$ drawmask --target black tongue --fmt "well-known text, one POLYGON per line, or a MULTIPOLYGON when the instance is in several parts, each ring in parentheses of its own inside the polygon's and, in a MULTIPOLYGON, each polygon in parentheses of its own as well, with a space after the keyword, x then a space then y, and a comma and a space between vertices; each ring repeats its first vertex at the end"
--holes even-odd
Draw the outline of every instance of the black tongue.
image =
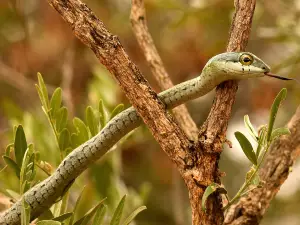
POLYGON ((288 78, 284 77, 269 73, 266 72, 265 75, 268 76, 283 80, 295 80, 291 78, 288 78))

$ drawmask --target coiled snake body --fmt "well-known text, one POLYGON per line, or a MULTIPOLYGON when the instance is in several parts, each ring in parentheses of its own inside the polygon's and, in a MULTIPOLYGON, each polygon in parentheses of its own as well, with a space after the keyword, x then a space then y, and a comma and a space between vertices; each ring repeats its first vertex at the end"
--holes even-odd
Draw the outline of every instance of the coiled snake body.
MULTIPOLYGON (((58 197, 60 197, 64 191, 72 182, 77 177, 92 163, 98 159, 103 155, 127 133, 140 125, 142 121, 133 107, 131 107, 116 116, 102 129, 100 133, 71 152, 61 163, 55 172, 49 177, 29 190, 24 195, 26 202, 30 205, 32 218, 35 218, 52 205, 58 197)), ((241 53, 231 52, 217 55, 210 59, 205 66, 200 76, 177 85, 159 94, 159 97, 169 110, 187 101, 204 95, 216 87, 217 85, 226 80, 238 80, 257 77, 261 77, 269 74, 270 68, 260 59, 251 53, 243 52, 241 53)), ((20 223, 21 209, 22 205, 20 200, 0 216, 0 225, 7 224, 11 225, 20 223)))

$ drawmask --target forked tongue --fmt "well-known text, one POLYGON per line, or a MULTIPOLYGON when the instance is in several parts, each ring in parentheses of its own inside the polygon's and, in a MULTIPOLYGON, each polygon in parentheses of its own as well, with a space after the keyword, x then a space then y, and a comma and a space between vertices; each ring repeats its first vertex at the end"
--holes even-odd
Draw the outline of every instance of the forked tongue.
POLYGON ((294 80, 298 82, 297 80, 290 78, 280 76, 267 72, 263 74, 267 75, 265 76, 268 76, 283 80, 294 80))

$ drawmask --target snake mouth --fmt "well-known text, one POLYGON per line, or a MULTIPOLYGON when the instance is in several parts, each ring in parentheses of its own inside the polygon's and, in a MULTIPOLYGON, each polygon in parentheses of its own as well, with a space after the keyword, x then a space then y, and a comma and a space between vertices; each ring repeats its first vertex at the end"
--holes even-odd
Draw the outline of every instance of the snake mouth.
POLYGON ((292 78, 288 78, 280 76, 267 72, 263 73, 267 76, 279 79, 284 80, 294 80, 292 78))

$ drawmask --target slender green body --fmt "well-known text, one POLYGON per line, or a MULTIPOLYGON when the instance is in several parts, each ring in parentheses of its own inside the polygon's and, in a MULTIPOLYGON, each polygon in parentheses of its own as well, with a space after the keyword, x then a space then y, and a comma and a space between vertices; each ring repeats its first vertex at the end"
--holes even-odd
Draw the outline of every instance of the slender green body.
MULTIPOLYGON (((26 202, 30 205, 31 209, 32 218, 35 218, 52 205, 58 197, 60 197, 73 181, 92 163, 97 160, 103 155, 125 135, 132 130, 140 125, 142 121, 133 107, 130 107, 116 116, 102 129, 100 133, 71 152, 61 163, 55 172, 48 178, 35 186, 24 194, 26 202)), ((164 102, 169 109, 173 108, 187 101, 204 95, 216 87, 217 85, 226 80, 237 79, 243 79, 264 76, 264 73, 269 72, 269 67, 260 59, 250 53, 223 53, 210 59, 199 77, 193 79, 182 83, 171 88, 159 94, 159 98, 164 102), (250 55, 253 59, 251 65, 244 65, 240 60, 242 54, 250 55)), ((20 223, 21 205, 20 200, 0 216, 0 225, 8 224, 11 225, 20 223)))

